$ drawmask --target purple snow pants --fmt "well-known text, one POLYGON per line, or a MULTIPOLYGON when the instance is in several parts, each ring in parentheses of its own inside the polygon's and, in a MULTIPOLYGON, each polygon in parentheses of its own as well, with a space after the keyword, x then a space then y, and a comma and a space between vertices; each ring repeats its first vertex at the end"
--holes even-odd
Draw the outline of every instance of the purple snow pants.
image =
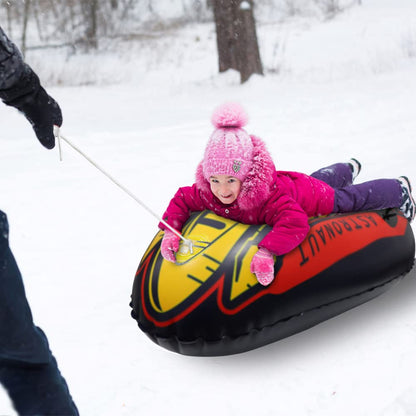
POLYGON ((400 207, 402 200, 401 186, 398 180, 394 179, 380 179, 353 185, 352 172, 350 165, 347 163, 338 163, 333 165, 323 168, 311 174, 311 176, 324 182, 333 187, 335 191, 333 212, 350 212, 382 209, 387 208, 400 207))

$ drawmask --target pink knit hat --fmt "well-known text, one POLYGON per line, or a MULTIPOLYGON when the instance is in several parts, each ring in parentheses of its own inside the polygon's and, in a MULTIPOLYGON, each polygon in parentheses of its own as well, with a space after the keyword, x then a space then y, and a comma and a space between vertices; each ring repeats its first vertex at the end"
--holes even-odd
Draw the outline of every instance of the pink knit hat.
POLYGON ((243 129, 247 122, 247 116, 241 105, 234 103, 228 103, 217 108, 214 112, 211 120, 216 129, 212 134, 206 147, 202 167, 204 178, 209 181, 211 176, 220 175, 226 175, 233 176, 243 181, 247 176, 252 164, 253 152, 253 144, 251 139, 247 132, 243 129))

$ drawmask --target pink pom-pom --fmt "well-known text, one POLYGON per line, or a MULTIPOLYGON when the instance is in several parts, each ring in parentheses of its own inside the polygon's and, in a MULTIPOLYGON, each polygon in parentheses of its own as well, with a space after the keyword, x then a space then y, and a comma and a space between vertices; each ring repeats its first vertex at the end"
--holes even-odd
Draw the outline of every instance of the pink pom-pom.
POLYGON ((214 112, 211 119, 212 123, 216 128, 231 127, 240 128, 244 127, 247 123, 248 117, 246 113, 242 107, 237 103, 227 103, 217 108, 214 112))

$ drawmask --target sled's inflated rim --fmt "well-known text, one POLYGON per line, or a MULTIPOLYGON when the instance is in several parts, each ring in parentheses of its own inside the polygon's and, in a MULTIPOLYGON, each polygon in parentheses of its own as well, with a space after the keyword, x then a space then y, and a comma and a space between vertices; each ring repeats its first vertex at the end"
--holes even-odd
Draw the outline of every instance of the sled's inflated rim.
POLYGON ((261 287, 249 270, 249 265, 258 243, 270 229, 266 226, 244 225, 218 217, 207 211, 195 214, 184 229, 184 234, 189 238, 210 241, 204 249, 189 257, 178 255, 178 265, 167 264, 160 255, 160 241, 163 233, 158 233, 142 259, 133 285, 132 302, 132 315, 142 330, 157 344, 169 350, 187 355, 204 356, 226 355, 244 352, 270 343, 299 332, 370 300, 387 290, 402 278, 413 267, 415 246, 412 228, 397 209, 361 213, 337 214, 310 220, 311 230, 301 246, 275 261, 276 281, 268 288, 261 287))

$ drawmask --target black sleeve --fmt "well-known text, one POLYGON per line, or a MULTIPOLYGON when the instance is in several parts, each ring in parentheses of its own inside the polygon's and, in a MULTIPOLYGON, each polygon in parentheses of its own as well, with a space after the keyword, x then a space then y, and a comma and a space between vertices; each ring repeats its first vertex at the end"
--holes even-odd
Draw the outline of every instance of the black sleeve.
POLYGON ((17 47, 6 35, 0 26, 0 97, 7 105, 18 106, 21 101, 24 101, 26 96, 37 92, 40 87, 40 83, 39 79, 32 69, 24 62, 20 52, 17 47))

